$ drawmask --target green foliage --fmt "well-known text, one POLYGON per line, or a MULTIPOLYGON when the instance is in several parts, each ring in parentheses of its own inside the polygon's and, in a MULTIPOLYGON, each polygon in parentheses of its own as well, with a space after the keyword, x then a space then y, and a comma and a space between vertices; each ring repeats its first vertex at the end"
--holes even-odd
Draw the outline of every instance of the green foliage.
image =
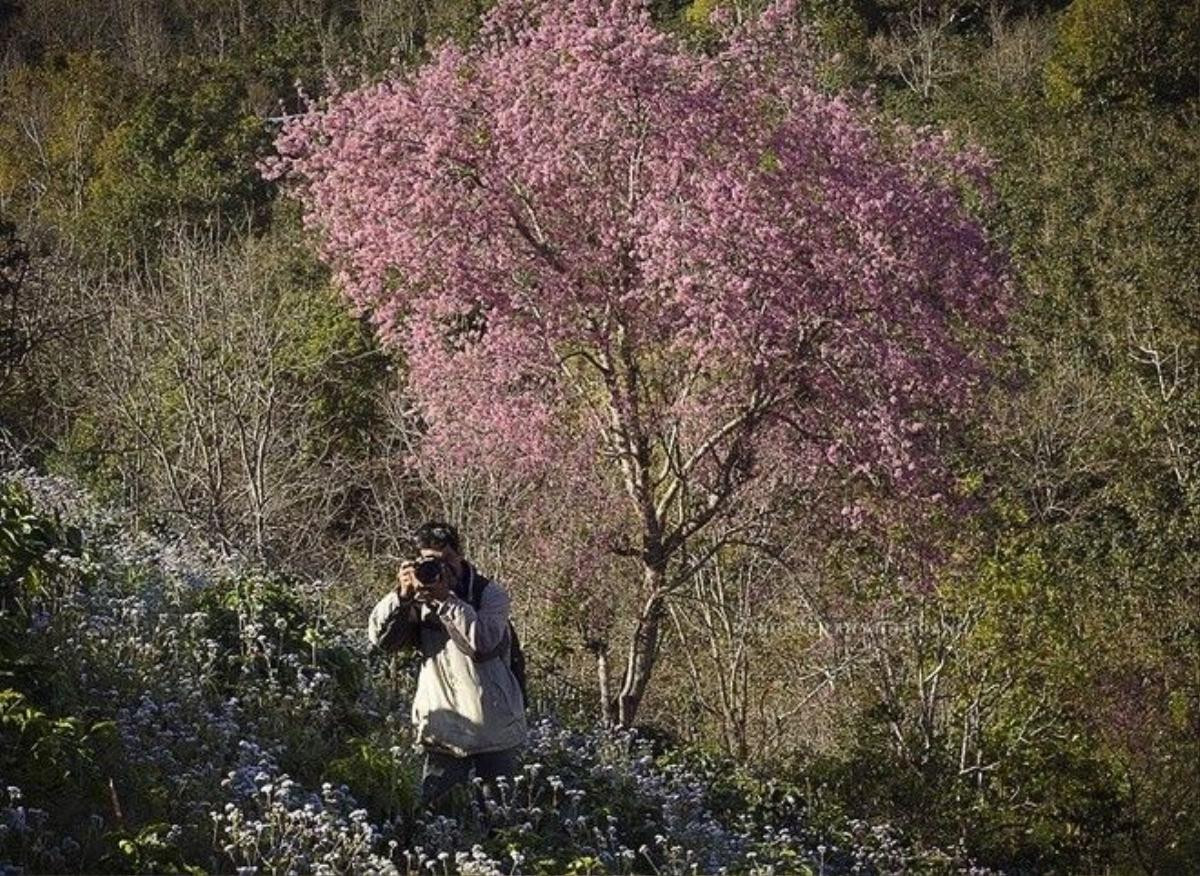
POLYGON ((53 551, 66 550, 78 555, 82 549, 82 539, 78 528, 67 528, 36 513, 29 497, 18 485, 5 481, 0 487, 0 583, 4 588, 3 595, 22 606, 26 604, 23 598, 48 594, 48 579, 56 564, 48 555, 53 551))
POLYGON ((386 727, 366 737, 346 740, 344 747, 345 754, 328 762, 325 776, 330 781, 347 785, 356 799, 385 821, 395 818, 410 818, 417 812, 420 789, 419 782, 420 770, 419 757, 398 727, 386 727))
POLYGON ((238 576, 206 590, 199 597, 198 606, 205 614, 208 634, 231 652, 240 652, 239 659, 229 663, 230 694, 234 692, 248 671, 283 672, 286 667, 270 665, 252 637, 248 640, 244 633, 249 627, 272 638, 280 653, 301 656, 310 668, 326 671, 337 681, 339 696, 350 702, 356 697, 361 682, 360 668, 351 660, 343 647, 327 645, 331 632, 327 618, 313 615, 292 589, 293 585, 285 577, 264 574, 238 576))
POLYGON ((119 749, 115 725, 110 721, 87 722, 75 717, 53 717, 30 704, 25 695, 13 689, 0 689, 0 752, 0 773, 24 789, 32 789, 39 799, 57 799, 69 794, 83 794, 82 808, 96 807, 104 798, 104 765, 119 749))
POLYGON ((806 13, 815 33, 816 42, 822 49, 820 72, 824 83, 833 89, 863 85, 870 69, 869 27, 865 17, 855 4, 828 0, 806 0, 806 13))
POLYGON ((430 5, 428 10, 429 22, 429 44, 434 44, 443 39, 449 39, 464 44, 469 42, 476 33, 483 16, 494 4, 495 0, 450 0, 430 5))
POLYGON ((308 424, 306 451, 318 460, 333 455, 357 456, 367 448, 380 423, 379 391, 390 370, 389 360, 376 343, 368 326, 350 315, 343 300, 328 278, 328 270, 316 260, 305 240, 285 230, 277 233, 268 244, 264 294, 280 301, 279 313, 283 315, 282 342, 275 354, 276 365, 297 384, 309 389, 308 424))
POLYGON ((1050 546, 1012 544, 985 565, 978 576, 957 586, 952 599, 987 607, 963 644, 962 659, 967 683, 958 697, 965 715, 987 707, 993 714, 979 740, 978 772, 968 772, 958 795, 970 795, 970 815, 980 851, 992 861, 1036 869, 1051 867, 1090 868, 1114 854, 1101 838, 1121 836, 1120 845, 1129 843, 1129 794, 1115 762, 1077 701, 1078 692, 1090 685, 1088 662, 1102 649, 1081 631, 1080 579, 1063 573, 1062 561, 1049 555, 1050 546))
POLYGON ((10 203, 13 216, 33 209, 50 225, 69 225, 85 206, 88 182, 96 172, 102 143, 118 125, 135 93, 131 78, 99 53, 85 54, 73 53, 50 58, 43 66, 11 68, 0 81, 0 198, 10 203))
POLYGON ((46 669, 36 656, 26 652, 26 633, 31 617, 30 591, 37 592, 46 587, 50 565, 43 560, 45 552, 53 542, 53 532, 47 532, 41 521, 27 512, 17 501, 25 497, 13 495, 14 487, 6 484, 0 497, 0 610, 0 683, 7 685, 16 684, 18 679, 25 683, 43 683, 46 669))
POLYGON ((236 696, 261 716, 259 731, 281 742, 286 753, 281 763, 292 775, 308 779, 322 775, 330 759, 340 755, 349 739, 370 729, 357 708, 366 670, 346 646, 336 643, 327 619, 302 602, 287 579, 272 575, 241 575, 202 592, 197 607, 205 615, 205 635, 222 644, 228 654, 218 680, 225 696, 236 696), (331 683, 324 690, 320 707, 328 720, 314 721, 308 711, 315 707, 311 698, 301 693, 327 676, 331 683))
MULTIPOLYGON (((285 13, 262 25, 263 33, 244 39, 238 59, 239 66, 247 80, 247 96, 255 99, 260 111, 273 116, 279 109, 279 102, 289 113, 303 109, 296 91, 297 84, 308 93, 319 93, 322 89, 325 64, 323 41, 329 34, 320 19, 308 16, 294 17, 285 13)), ((334 25, 334 33, 341 29, 334 25)))
POLYGON ((104 245, 123 247, 151 245, 156 230, 173 221, 206 225, 243 223, 245 217, 260 219, 270 190, 255 168, 255 161, 269 143, 269 132, 247 103, 246 83, 231 65, 181 58, 171 72, 144 92, 125 120, 106 137, 98 150, 97 172, 88 185, 88 213, 83 223, 104 245))
POLYGON ((60 665, 39 632, 49 614, 57 609, 62 597, 77 584, 86 566, 81 531, 35 512, 29 496, 15 482, 0 482, 0 776, 34 794, 37 799, 66 801, 53 816, 62 824, 100 806, 105 799, 106 777, 114 774, 113 765, 119 760, 119 743, 113 722, 54 713, 54 708, 72 700, 67 690, 73 680, 62 677, 60 665))
POLYGON ((1049 98, 1056 104, 1101 107, 1117 104, 1176 104, 1200 97, 1200 4, 1175 0, 1075 0, 1060 19, 1057 50, 1046 68, 1046 85, 1049 98))
POLYGON ((681 768, 705 778, 709 804, 714 812, 734 817, 743 813, 764 823, 785 823, 809 805, 808 794, 792 780, 797 772, 796 763, 784 758, 765 769, 755 770, 727 755, 702 745, 675 745, 655 757, 656 765, 664 769, 681 768))
POLYGON ((107 857, 105 862, 114 872, 168 874, 187 874, 191 876, 203 876, 207 871, 200 867, 186 863, 181 850, 170 838, 172 825, 157 822, 143 826, 134 832, 112 834, 108 839, 116 847, 107 857))
POLYGON ((117 447, 120 431, 110 423, 103 423, 99 413, 83 410, 73 421, 57 447, 46 454, 45 464, 49 470, 60 472, 74 478, 104 500, 118 501, 121 495, 122 481, 121 461, 117 447))
POLYGON ((75 575, 76 561, 84 555, 81 532, 34 512, 29 496, 14 483, 0 481, 0 686, 17 688, 28 694, 42 693, 41 701, 48 701, 56 668, 51 656, 30 644, 29 628, 39 622, 39 615, 53 609, 62 590, 75 575))

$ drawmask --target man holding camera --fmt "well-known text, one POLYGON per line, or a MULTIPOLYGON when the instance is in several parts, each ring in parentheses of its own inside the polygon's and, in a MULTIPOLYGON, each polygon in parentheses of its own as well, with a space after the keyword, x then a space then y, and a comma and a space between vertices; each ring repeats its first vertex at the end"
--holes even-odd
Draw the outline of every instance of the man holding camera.
POLYGON ((519 752, 526 740, 525 705, 520 685, 510 666, 512 644, 509 625, 509 597, 501 586, 484 578, 461 556, 459 535, 452 525, 430 521, 415 532, 421 558, 400 565, 396 587, 377 603, 370 616, 368 633, 372 643, 388 651, 417 646, 424 657, 412 707, 417 743, 425 752, 421 794, 423 803, 437 806, 454 787, 467 781, 471 771, 484 780, 517 773, 519 752))

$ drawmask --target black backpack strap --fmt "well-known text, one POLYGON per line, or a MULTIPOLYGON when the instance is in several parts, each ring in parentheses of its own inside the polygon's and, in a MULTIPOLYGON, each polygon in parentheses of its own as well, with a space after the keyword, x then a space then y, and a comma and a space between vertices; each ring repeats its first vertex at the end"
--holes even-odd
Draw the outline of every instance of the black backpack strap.
POLYGON ((475 571, 473 567, 468 566, 469 570, 468 591, 468 601, 477 613, 480 609, 482 604, 482 597, 484 591, 490 582, 489 580, 475 571))

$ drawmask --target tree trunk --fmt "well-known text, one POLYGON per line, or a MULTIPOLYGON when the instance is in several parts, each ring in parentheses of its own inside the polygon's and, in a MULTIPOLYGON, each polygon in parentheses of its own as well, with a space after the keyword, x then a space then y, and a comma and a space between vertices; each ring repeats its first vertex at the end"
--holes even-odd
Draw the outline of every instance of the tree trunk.
POLYGON ((603 726, 612 726, 616 720, 616 704, 610 692, 611 688, 611 676, 609 662, 609 643, 605 637, 590 637, 585 629, 580 629, 584 639, 584 647, 593 657, 595 661, 598 686, 599 704, 599 719, 603 726))
POLYGON ((632 727, 657 659, 662 623, 665 613, 665 570, 661 568, 645 567, 644 578, 648 597, 639 616, 630 648, 621 690, 617 702, 617 722, 620 727, 632 727))
POLYGON ((611 726, 615 720, 613 704, 610 694, 608 656, 608 650, 606 645, 605 647, 594 650, 598 680, 599 690, 600 718, 603 726, 611 726))

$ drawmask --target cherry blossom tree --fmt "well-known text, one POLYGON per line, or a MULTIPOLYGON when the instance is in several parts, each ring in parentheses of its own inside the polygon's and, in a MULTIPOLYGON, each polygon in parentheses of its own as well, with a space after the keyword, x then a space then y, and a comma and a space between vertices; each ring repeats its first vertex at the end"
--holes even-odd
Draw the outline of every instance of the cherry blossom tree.
MULTIPOLYGON (((290 185, 349 299, 406 358, 409 382, 426 426, 422 455, 442 465, 495 465, 509 473, 576 472, 620 508, 613 547, 640 564, 637 610, 612 715, 625 726, 634 720, 658 656, 666 601, 708 557, 688 543, 715 523, 729 533, 748 493, 770 494, 782 481, 799 488, 833 470, 902 498, 916 516, 942 502, 945 469, 939 447, 948 424, 964 411, 986 374, 979 345, 1002 330, 1010 293, 1004 262, 964 203, 964 194, 987 192, 983 157, 951 148, 947 137, 887 125, 860 101, 821 92, 807 73, 794 3, 778 2, 753 21, 729 25, 720 49, 700 55, 655 28, 644 5, 633 0, 501 0, 472 47, 443 44, 424 67, 333 95, 286 123, 263 170, 290 185)), ((838 509, 856 524, 865 510, 853 505, 838 509)))

